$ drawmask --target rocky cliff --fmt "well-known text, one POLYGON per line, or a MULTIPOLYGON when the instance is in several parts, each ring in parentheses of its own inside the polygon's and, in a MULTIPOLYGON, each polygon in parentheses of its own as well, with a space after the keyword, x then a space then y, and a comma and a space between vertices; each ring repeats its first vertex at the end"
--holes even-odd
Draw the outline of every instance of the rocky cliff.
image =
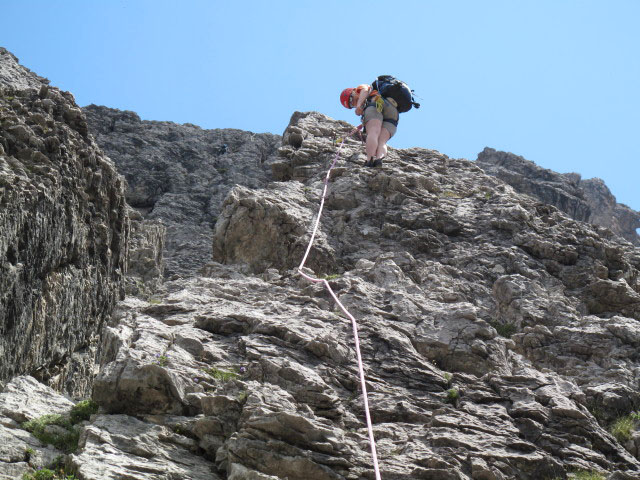
POLYGON ((136 113, 92 105, 84 108, 91 131, 102 149, 112 158, 127 181, 127 201, 147 219, 161 221, 167 228, 164 256, 166 277, 193 275, 211 259, 211 242, 213 227, 219 214, 222 202, 233 185, 239 184, 254 188, 264 186, 271 178, 270 163, 274 156, 280 140, 278 136, 270 134, 258 134, 231 129, 204 130, 192 124, 179 125, 169 122, 142 121, 136 113))
POLYGON ((602 180, 597 178, 584 180, 576 173, 560 174, 538 166, 534 163, 514 154, 486 148, 478 155, 476 163, 489 174, 497 177, 508 183, 519 192, 529 194, 546 203, 553 205, 577 220, 589 222, 606 227, 635 245, 640 247, 640 237, 636 232, 640 225, 640 213, 623 204, 616 203, 616 199, 602 180))
MULTIPOLYGON (((128 176, 130 202, 145 216, 168 223, 169 280, 158 286, 161 228, 142 231, 135 243, 140 252, 136 277, 143 288, 150 280, 156 290, 122 300, 102 330, 99 368, 91 396, 100 409, 83 417, 67 398, 26 376, 14 377, 0 393, 0 478, 16 478, 24 472, 54 463, 81 480, 128 479, 329 480, 373 478, 350 325, 321 287, 302 280, 295 270, 307 245, 327 169, 350 126, 317 113, 295 113, 283 136, 252 137, 248 132, 199 130, 196 126, 140 121, 135 114, 88 106, 89 126, 128 176), (189 237, 179 238, 182 224, 189 237), (119 137, 123 159, 117 159, 119 137)), ((529 480, 586 479, 631 480, 640 478, 640 386, 640 250, 604 227, 575 220, 554 206, 519 192, 499 178, 486 174, 477 164, 425 149, 391 150, 382 169, 363 169, 362 143, 348 137, 332 177, 324 214, 307 266, 328 280, 358 322, 382 477, 386 480, 529 480)))
POLYGON ((100 150, 88 133, 87 123, 71 94, 49 86, 46 81, 19 65, 17 59, 4 49, 0 50, 0 382, 22 373, 30 373, 58 389, 77 396, 89 394, 101 326, 123 293, 123 276, 127 257, 128 219, 125 212, 124 183, 111 162, 100 150))

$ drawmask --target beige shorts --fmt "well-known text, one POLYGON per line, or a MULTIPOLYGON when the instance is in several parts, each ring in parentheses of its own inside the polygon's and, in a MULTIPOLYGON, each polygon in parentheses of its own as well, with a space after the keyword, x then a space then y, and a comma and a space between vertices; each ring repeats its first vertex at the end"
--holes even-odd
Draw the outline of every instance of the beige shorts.
POLYGON ((363 116, 363 122, 366 128, 367 122, 372 119, 378 119, 383 121, 382 126, 384 128, 389 132, 391 139, 395 134, 398 126, 386 120, 391 120, 397 123, 399 119, 399 114, 396 108, 389 99, 385 99, 384 107, 382 112, 378 112, 374 104, 367 106, 364 111, 363 116))

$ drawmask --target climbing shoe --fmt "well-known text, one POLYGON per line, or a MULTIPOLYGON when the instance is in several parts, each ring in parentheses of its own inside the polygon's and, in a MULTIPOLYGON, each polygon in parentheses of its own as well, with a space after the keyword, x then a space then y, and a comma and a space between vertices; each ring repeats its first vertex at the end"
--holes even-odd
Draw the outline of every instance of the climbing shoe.
POLYGON ((372 157, 364 163, 365 168, 366 167, 381 167, 383 162, 384 157, 376 159, 372 157))

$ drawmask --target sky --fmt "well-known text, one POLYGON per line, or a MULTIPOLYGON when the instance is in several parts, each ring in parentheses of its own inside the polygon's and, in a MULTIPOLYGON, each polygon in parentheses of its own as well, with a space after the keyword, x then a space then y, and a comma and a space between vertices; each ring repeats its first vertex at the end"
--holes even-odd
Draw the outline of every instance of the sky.
POLYGON ((396 136, 388 143, 395 148, 419 147, 433 149, 452 157, 474 160, 485 146, 514 153, 556 172, 578 172, 585 178, 601 177, 620 202, 640 211, 640 28, 640 0, 423 0, 407 1, 201 0, 0 0, 2 19, 0 43, 20 59, 21 64, 51 80, 52 84, 73 93, 79 105, 96 104, 136 112, 144 119, 191 123, 207 128, 229 128, 282 134, 294 111, 316 111, 358 125, 359 117, 339 104, 341 89, 372 81, 380 74, 392 74, 413 87, 423 108, 402 114, 396 136))

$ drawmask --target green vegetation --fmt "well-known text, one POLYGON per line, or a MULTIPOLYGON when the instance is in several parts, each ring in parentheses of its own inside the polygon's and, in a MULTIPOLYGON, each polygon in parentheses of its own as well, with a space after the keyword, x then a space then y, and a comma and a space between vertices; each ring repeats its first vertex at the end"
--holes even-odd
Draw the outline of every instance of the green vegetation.
POLYGON ((168 356, 165 354, 159 355, 161 354, 157 354, 155 358, 154 364, 164 367, 168 364, 169 360, 168 356))
POLYGON ((23 423, 22 428, 28 431, 45 444, 51 445, 58 449, 70 454, 77 449, 79 434, 69 419, 58 414, 48 414, 33 420, 23 423))
POLYGON ((22 480, 78 480, 76 476, 72 474, 68 474, 62 469, 58 471, 55 471, 47 468, 43 468, 32 473, 25 474, 22 476, 22 480))
POLYGON ((574 480, 607 480, 605 475, 595 471, 578 470, 570 474, 569 478, 571 478, 574 480))
POLYGON ((28 463, 31 459, 35 453, 35 450, 29 447, 28 446, 25 450, 25 452, 24 461, 28 463))
POLYGON ((603 423, 605 420, 605 414, 603 410, 598 406, 594 405, 590 405, 587 407, 589 411, 599 423, 603 423))
POLYGON ((459 401, 460 396, 459 392, 457 388, 452 388, 448 390, 447 389, 446 403, 449 403, 453 405, 457 405, 458 399, 459 401))
POLYGON ((451 373, 447 372, 444 373, 444 378, 447 383, 447 386, 450 386, 451 384, 452 377, 451 373))
POLYGON ((511 323, 501 323, 497 321, 491 321, 490 324, 492 327, 496 329, 497 333, 501 336, 506 338, 510 338, 513 334, 517 332, 517 328, 515 324, 511 323))
POLYGON ((239 374, 237 372, 221 370, 214 367, 210 367, 208 368, 203 368, 202 371, 206 373, 215 379, 225 382, 239 377, 239 374))
POLYGON ((186 428, 181 425, 177 424, 172 427, 173 432, 180 435, 187 436, 187 435, 189 432, 186 428))
MULTIPOLYGON (((84 400, 75 405, 71 410, 68 417, 58 414, 49 414, 23 423, 22 428, 33 434, 39 440, 44 444, 51 445, 60 450, 66 453, 73 453, 77 448, 79 437, 79 431, 76 424, 89 419, 92 414, 97 413, 98 409, 98 405, 91 400, 84 400)), ((28 461, 35 452, 32 448, 26 448, 25 453, 26 462, 28 461)), ((50 477, 53 478, 67 478, 65 477, 50 477)))
POLYGON ((321 279, 326 280, 328 281, 337 279, 341 277, 341 275, 339 274, 332 274, 330 275, 326 275, 322 277, 320 277, 321 279))
POLYGON ((239 402, 244 403, 246 400, 248 396, 248 391, 244 390, 238 394, 237 399, 239 402))
POLYGON ((442 194, 443 197, 448 198, 452 198, 459 199, 463 198, 463 196, 454 191, 449 190, 445 190, 442 194))
POLYGON ((76 424, 89 419, 91 415, 97 413, 98 409, 98 404, 93 401, 89 399, 80 402, 74 406, 71 410, 70 415, 70 419, 72 424, 76 424))
POLYGON ((636 413, 632 413, 632 414, 618 418, 610 427, 609 432, 621 443, 625 443, 631 439, 632 434, 639 419, 638 420, 639 415, 636 413))

